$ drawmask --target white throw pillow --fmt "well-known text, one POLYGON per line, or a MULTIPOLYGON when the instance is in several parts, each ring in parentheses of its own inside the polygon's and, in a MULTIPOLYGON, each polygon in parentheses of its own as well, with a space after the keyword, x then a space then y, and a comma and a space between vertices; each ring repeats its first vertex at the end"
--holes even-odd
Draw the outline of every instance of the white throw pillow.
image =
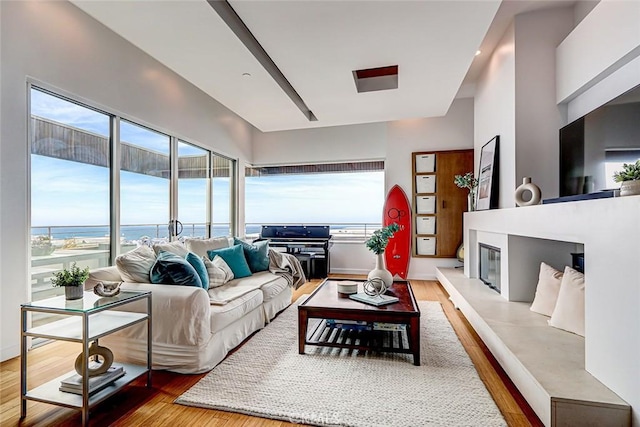
POLYGON ((116 258, 116 265, 121 276, 124 281, 140 283, 150 283, 150 271, 156 259, 156 255, 150 247, 146 246, 140 246, 134 250, 124 254, 120 255, 116 258))
POLYGON ((549 321, 549 325, 561 329, 583 336, 585 335, 585 304, 584 300, 585 288, 584 275, 568 266, 565 269, 555 309, 549 321))
POLYGON ((204 239, 200 239, 190 238, 185 240, 185 243, 187 250, 196 254, 201 257, 207 257, 207 250, 215 250, 224 248, 229 247, 229 237, 216 237, 214 238, 204 239))
POLYGON ((153 244, 153 250, 157 256, 161 251, 166 251, 185 258, 189 251, 183 243, 178 241, 173 242, 153 244))
POLYGON ((563 273, 550 266, 543 262, 542 262, 540 266, 539 278, 535 294, 534 300, 529 310, 548 316, 551 316, 555 308, 563 276, 563 273))
POLYGON ((209 277, 210 282, 209 284, 209 288, 212 288, 221 286, 235 278, 233 272, 226 262, 220 256, 216 255, 212 261, 205 256, 203 258, 209 277))

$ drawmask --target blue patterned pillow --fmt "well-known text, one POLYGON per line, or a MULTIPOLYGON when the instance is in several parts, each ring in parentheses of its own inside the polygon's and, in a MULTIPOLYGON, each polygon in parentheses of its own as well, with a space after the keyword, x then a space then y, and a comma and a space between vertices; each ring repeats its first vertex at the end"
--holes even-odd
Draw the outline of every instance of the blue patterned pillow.
POLYGON ((202 282, 202 286, 205 290, 209 290, 209 277, 207 269, 202 259, 197 255, 195 253, 189 252, 185 258, 188 263, 195 269, 199 276, 202 282))
POLYGON ((241 278, 251 276, 252 273, 246 259, 241 245, 235 245, 231 247, 207 251, 208 257, 212 260, 217 255, 223 259, 231 269, 235 278, 241 278))
POLYGON ((160 251, 154 264, 151 269, 150 275, 151 283, 160 284, 170 284, 202 287, 202 282, 199 275, 191 264, 184 258, 178 255, 164 251, 160 251))
POLYGON ((250 270, 254 273, 268 270, 269 266, 268 249, 268 240, 259 241, 252 244, 243 241, 237 238, 234 238, 234 244, 242 246, 244 254, 249 266, 250 270))

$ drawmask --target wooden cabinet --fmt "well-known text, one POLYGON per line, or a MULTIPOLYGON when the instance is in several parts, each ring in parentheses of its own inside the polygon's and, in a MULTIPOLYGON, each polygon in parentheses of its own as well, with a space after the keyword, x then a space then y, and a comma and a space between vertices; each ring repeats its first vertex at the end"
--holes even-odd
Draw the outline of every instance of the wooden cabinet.
POLYGON ((468 190, 459 188, 454 183, 454 176, 464 174, 473 170, 474 154, 473 149, 463 150, 425 152, 412 152, 412 162, 413 190, 412 194, 413 218, 413 257, 436 257, 455 258, 458 246, 462 243, 463 221, 463 214, 467 209, 467 200, 468 190))

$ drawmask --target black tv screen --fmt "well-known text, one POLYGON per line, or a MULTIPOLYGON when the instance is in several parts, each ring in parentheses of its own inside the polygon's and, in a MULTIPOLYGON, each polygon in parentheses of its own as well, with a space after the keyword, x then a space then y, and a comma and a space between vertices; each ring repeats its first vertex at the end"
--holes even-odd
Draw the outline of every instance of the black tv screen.
POLYGON ((613 181, 613 173, 620 170, 623 163, 630 163, 640 159, 640 85, 624 94, 596 109, 579 119, 560 129, 560 171, 559 196, 568 196, 591 193, 605 190, 619 188, 620 184, 613 181))

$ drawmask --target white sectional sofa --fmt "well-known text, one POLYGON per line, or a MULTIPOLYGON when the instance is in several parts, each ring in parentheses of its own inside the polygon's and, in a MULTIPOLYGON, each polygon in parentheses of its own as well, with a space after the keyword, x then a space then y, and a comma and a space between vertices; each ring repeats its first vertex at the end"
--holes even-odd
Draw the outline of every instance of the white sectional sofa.
MULTIPOLYGON (((294 257, 270 252, 270 271, 261 271, 240 279, 234 279, 221 286, 207 290, 200 287, 162 284, 123 282, 121 289, 135 291, 152 291, 152 313, 153 343, 152 360, 153 368, 180 373, 201 373, 212 369, 234 348, 253 333, 264 327, 278 313, 290 305, 293 287, 305 281, 300 265, 294 257)), ((142 364, 146 362, 146 325, 138 324, 100 339, 101 344, 111 349, 117 357, 142 364)), ((115 266, 93 270, 84 287, 91 289, 98 281, 122 281, 121 272, 115 266)), ((122 310, 146 312, 146 302, 124 305, 122 310)))

